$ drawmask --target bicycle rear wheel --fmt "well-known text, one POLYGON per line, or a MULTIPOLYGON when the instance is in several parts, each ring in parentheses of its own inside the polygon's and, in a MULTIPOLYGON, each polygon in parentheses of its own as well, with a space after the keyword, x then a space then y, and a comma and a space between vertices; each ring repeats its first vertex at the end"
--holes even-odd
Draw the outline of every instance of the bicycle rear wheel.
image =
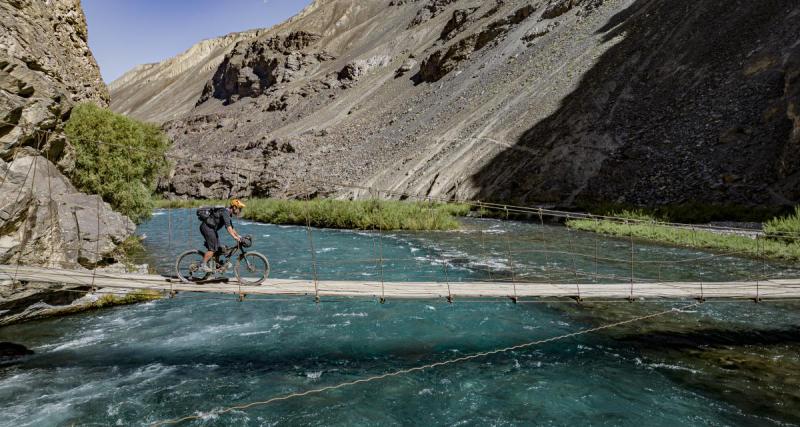
POLYGON ((176 262, 176 273, 180 280, 193 282, 205 280, 211 273, 202 270, 203 256, 202 252, 196 250, 185 252, 179 256, 176 262))
POLYGON ((241 284, 255 286, 261 285, 268 275, 270 270, 268 259, 262 254, 255 252, 249 252, 239 258, 235 266, 235 275, 241 284))

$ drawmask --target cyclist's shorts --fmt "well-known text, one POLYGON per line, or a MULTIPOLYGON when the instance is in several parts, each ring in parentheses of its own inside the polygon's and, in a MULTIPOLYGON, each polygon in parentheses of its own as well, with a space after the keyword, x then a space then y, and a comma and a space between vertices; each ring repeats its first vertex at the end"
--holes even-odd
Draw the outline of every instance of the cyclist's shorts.
POLYGON ((204 223, 202 223, 200 227, 200 231, 203 236, 205 240, 204 244, 207 250, 217 252, 220 248, 219 241, 219 237, 217 231, 213 228, 204 223))

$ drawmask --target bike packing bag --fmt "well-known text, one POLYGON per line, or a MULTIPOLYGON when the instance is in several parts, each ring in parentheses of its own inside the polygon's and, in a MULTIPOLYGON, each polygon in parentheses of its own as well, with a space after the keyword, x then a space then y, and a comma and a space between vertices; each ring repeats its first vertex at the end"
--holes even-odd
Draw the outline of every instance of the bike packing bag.
POLYGON ((196 214, 199 220, 203 222, 212 227, 216 226, 217 223, 221 215, 221 210, 225 208, 221 207, 201 207, 197 209, 196 214))

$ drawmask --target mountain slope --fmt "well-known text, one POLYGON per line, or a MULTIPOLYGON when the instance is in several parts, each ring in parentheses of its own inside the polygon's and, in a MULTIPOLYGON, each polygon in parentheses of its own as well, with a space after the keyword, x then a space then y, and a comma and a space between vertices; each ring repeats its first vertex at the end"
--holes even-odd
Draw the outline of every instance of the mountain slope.
POLYGON ((189 112, 197 99, 197 92, 213 74, 226 54, 237 41, 249 37, 251 33, 235 33, 223 37, 202 41, 185 52, 162 63, 144 64, 129 71, 109 85, 109 90, 113 94, 111 108, 115 111, 143 120, 157 123, 182 116, 189 112))
POLYGON ((345 181, 403 193, 571 206, 588 203, 676 204, 689 202, 781 206, 798 200, 797 38, 800 7, 795 2, 775 0, 761 4, 740 0, 720 4, 706 0, 678 7, 665 0, 559 0, 541 1, 415 0, 372 1, 318 0, 294 20, 238 41, 201 86, 197 81, 186 114, 164 125, 176 141, 175 153, 198 160, 178 162, 174 175, 161 186, 169 196, 194 196, 338 194, 370 196, 363 191, 348 191, 334 183, 345 181), (239 165, 239 169, 219 166, 220 157, 239 165))

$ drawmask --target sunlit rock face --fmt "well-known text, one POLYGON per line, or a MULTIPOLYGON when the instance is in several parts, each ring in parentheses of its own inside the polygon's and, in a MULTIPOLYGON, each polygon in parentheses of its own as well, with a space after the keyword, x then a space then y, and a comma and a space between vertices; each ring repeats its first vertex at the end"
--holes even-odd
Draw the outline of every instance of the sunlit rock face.
POLYGON ((88 100, 104 107, 108 104, 109 96, 95 60, 88 46, 88 32, 85 17, 78 0, 11 0, 0 3, 0 98, 0 151, 4 157, 8 157, 9 150, 15 147, 27 145, 45 152, 63 168, 70 168, 72 160, 62 132, 74 104, 88 100), (42 130, 52 132, 43 136, 42 130))

